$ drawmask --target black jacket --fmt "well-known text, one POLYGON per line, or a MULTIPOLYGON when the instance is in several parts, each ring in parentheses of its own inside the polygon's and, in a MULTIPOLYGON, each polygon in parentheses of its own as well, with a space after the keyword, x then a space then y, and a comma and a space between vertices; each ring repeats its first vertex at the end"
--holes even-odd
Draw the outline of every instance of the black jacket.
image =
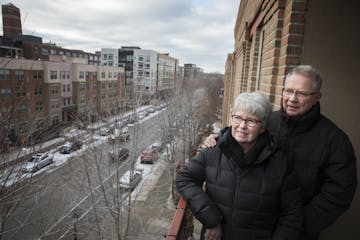
POLYGON ((272 135, 277 137, 285 151, 294 158, 294 166, 302 192, 305 206, 304 231, 302 238, 307 240, 318 239, 319 232, 335 222, 336 219, 349 208, 354 195, 357 183, 356 170, 356 161, 353 148, 346 134, 342 131, 333 123, 320 113, 320 105, 318 102, 310 111, 301 117, 293 118, 288 117, 283 109, 273 113, 268 127, 272 135))
POLYGON ((296 181, 296 177, 284 154, 273 144, 267 132, 261 135, 254 146, 244 155, 241 148, 232 137, 229 129, 218 142, 216 147, 202 150, 181 170, 177 178, 177 186, 180 193, 188 202, 191 210, 203 225, 202 237, 203 239, 204 228, 212 228, 221 222, 223 231, 222 239, 230 240, 235 239, 248 240, 261 239, 265 240, 286 239, 296 240, 301 229, 302 221, 302 206, 296 181), (202 186, 206 181, 206 191, 202 186))

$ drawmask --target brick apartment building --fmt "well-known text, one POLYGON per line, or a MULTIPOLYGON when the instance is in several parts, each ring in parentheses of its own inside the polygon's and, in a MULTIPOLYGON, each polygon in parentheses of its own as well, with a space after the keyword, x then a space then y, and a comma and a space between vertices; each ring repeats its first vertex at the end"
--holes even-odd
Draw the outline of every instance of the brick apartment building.
POLYGON ((89 122, 95 121, 98 117, 118 113, 121 109, 121 104, 118 104, 122 96, 124 87, 124 69, 117 67, 89 65, 82 59, 65 58, 67 56, 50 56, 51 61, 40 61, 25 59, 5 58, 0 57, 0 119, 2 123, 0 127, 1 136, 8 136, 11 141, 24 141, 32 134, 46 130, 65 123, 69 123, 74 121, 89 122))
MULTIPOLYGON (((331 119, 348 134, 353 144, 357 158, 360 159, 360 109, 358 104, 359 100, 360 83, 358 79, 359 59, 358 61, 360 39, 358 29, 360 7, 356 1, 349 1, 345 2, 318 0, 242 0, 240 4, 234 32, 235 42, 234 51, 228 55, 225 71, 223 110, 222 121, 223 125, 230 124, 229 113, 234 98, 241 92, 258 90, 264 93, 273 104, 274 110, 280 108, 283 82, 287 73, 295 66, 301 64, 309 64, 319 69, 322 73, 324 81, 322 89, 321 110, 323 114, 331 119)), ((321 238, 329 240, 336 239, 360 239, 360 232, 355 219, 359 219, 360 207, 360 195, 358 190, 352 206, 339 220, 335 225, 324 232, 321 238)))

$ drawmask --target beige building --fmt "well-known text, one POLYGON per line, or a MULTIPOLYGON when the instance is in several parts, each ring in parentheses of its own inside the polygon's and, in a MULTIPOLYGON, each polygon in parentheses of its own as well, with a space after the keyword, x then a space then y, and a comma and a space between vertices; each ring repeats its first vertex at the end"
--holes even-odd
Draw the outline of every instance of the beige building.
MULTIPOLYGON (((333 121, 348 134, 354 146, 357 160, 360 156, 360 109, 357 101, 360 89, 360 83, 358 79, 359 55, 359 46, 360 38, 357 30, 360 20, 359 5, 356 1, 338 2, 340 1, 310 0, 241 0, 234 32, 235 44, 233 53, 228 55, 225 74, 225 93, 223 105, 223 125, 229 124, 228 114, 235 96, 242 92, 258 90, 264 93, 273 104, 274 111, 280 107, 283 84, 286 74, 295 66, 301 64, 308 64, 312 65, 320 70, 324 79, 322 91, 321 108, 322 113, 333 121)), ((358 190, 352 206, 338 221, 335 225, 324 232, 321 239, 360 239, 360 232, 357 226, 357 220, 360 216, 360 195, 358 190)))
POLYGON ((178 60, 175 58, 169 56, 169 54, 158 54, 158 65, 157 74, 156 95, 159 97, 163 97, 170 96, 173 92, 175 87, 176 77, 176 73, 178 66, 178 60))

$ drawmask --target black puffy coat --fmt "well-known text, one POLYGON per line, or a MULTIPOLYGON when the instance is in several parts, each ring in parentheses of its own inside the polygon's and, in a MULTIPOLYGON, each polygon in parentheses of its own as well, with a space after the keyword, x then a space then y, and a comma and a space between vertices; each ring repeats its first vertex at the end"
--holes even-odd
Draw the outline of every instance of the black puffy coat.
POLYGON ((357 183, 356 170, 356 160, 352 146, 347 135, 334 124, 320 113, 320 105, 318 102, 309 112, 299 117, 293 118, 288 117, 283 109, 273 113, 268 128, 272 135, 276 136, 280 140, 280 144, 287 153, 289 155, 293 156, 294 162, 294 166, 302 192, 305 206, 304 231, 301 239, 311 240, 318 239, 320 231, 332 224, 343 212, 349 208, 354 195, 357 183))
POLYGON ((179 191, 189 204, 191 210, 197 219, 203 224, 202 239, 205 228, 212 228, 221 222, 222 226, 222 239, 229 240, 235 239, 248 240, 260 239, 265 240, 286 239, 297 240, 302 224, 302 205, 294 173, 285 156, 270 140, 268 133, 263 134, 258 139, 255 145, 243 156, 240 145, 234 148, 232 141, 236 141, 232 138, 230 128, 218 142, 216 147, 202 150, 181 170, 177 178, 177 186, 179 191), (202 186, 206 181, 206 191, 202 186))

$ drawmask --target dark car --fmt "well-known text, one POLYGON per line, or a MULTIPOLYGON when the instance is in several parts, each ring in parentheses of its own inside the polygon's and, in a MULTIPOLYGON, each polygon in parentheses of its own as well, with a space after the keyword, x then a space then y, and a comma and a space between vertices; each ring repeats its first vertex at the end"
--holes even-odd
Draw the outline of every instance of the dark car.
POLYGON ((156 149, 159 153, 163 151, 165 147, 165 144, 164 143, 156 142, 151 145, 151 149, 156 149))
POLYGON ((129 155, 129 149, 127 148, 122 148, 118 149, 114 149, 109 152, 109 158, 113 161, 122 161, 126 160, 129 155))
POLYGON ((63 145, 60 149, 60 153, 65 154, 69 154, 74 151, 81 149, 82 145, 82 142, 77 140, 77 141, 72 142, 68 142, 63 145))

